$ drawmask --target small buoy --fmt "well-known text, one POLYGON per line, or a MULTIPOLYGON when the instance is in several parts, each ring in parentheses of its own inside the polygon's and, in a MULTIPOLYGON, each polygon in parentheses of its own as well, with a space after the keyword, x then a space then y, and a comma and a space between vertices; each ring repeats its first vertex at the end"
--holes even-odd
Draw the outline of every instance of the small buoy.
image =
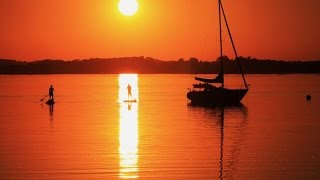
POLYGON ((306 95, 306 100, 309 101, 311 100, 311 95, 307 94, 309 95, 306 95))

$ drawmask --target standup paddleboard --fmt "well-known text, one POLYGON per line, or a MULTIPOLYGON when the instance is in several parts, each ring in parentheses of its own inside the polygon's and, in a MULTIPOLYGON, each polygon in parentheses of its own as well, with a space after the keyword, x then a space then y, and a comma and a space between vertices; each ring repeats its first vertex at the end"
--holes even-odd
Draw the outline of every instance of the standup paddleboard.
POLYGON ((53 99, 49 99, 51 100, 46 101, 46 104, 51 105, 55 104, 55 101, 53 99))
POLYGON ((122 101, 124 102, 131 103, 129 102, 134 103, 138 101, 135 99, 131 100, 126 100, 122 101))

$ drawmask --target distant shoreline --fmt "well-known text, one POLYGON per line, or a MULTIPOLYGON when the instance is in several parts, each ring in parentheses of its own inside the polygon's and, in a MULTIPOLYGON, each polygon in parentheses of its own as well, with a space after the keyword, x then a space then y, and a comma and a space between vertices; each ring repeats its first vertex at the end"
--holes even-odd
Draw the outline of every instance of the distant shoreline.
MULTIPOLYGON (((0 59, 0 74, 5 75, 9 75, 48 74, 112 74, 127 73, 150 74, 216 74, 220 72, 220 58, 212 62, 199 60, 196 58, 191 58, 188 60, 180 59, 176 61, 163 61, 147 57, 124 57, 120 58, 95 58, 80 60, 65 61, 63 60, 53 60, 49 59, 33 61, 29 62, 4 59, 0 59)), ((268 60, 261 60, 249 57, 239 57, 244 74, 320 74, 320 61, 290 61, 268 60)), ((223 57, 225 74, 240 74, 237 61, 236 61, 227 57, 223 57)))

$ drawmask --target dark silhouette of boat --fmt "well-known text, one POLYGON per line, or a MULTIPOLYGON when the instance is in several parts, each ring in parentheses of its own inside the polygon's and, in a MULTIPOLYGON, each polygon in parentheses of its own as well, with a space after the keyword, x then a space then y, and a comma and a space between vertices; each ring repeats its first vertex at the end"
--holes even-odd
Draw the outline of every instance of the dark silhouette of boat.
POLYGON ((46 104, 49 105, 54 105, 55 103, 54 99, 50 99, 46 101, 46 104))
POLYGON ((123 102, 128 103, 136 103, 138 101, 135 99, 126 99, 128 100, 124 100, 123 102))
POLYGON ((220 42, 220 72, 215 79, 209 79, 205 78, 195 77, 195 81, 196 80, 200 82, 197 84, 193 84, 193 89, 187 93, 187 97, 191 102, 193 104, 216 105, 234 105, 239 104, 248 91, 249 87, 245 79, 244 73, 243 73, 240 62, 233 40, 226 17, 221 0, 218 0, 219 14, 219 20, 220 42), (222 37, 222 16, 223 14, 223 19, 227 28, 229 36, 233 49, 240 72, 242 76, 243 81, 245 88, 234 89, 226 88, 224 85, 224 79, 223 60, 222 37), (219 84, 222 86, 217 87, 213 84, 219 84))

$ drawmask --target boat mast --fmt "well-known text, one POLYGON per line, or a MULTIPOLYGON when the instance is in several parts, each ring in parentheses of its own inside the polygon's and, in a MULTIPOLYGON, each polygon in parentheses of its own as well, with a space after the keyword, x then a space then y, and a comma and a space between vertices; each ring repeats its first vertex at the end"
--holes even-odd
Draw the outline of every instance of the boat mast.
MULTIPOLYGON (((220 61, 221 69, 220 74, 222 74, 223 79, 224 77, 223 62, 222 56, 223 57, 222 41, 222 34, 221 19, 221 0, 218 0, 219 14, 219 25, 220 41, 220 61)), ((224 81, 222 81, 222 87, 224 87, 224 81)))
MULTIPOLYGON (((219 19, 220 17, 220 9, 221 9, 223 14, 224 20, 225 21, 228 32, 232 45, 236 58, 237 63, 239 67, 246 89, 248 89, 248 87, 243 71, 238 56, 234 43, 229 26, 227 20, 221 0, 219 0, 219 19)), ((221 25, 220 23, 220 27, 221 29, 221 25)), ((221 37, 221 33, 220 31, 220 35, 221 37)))

